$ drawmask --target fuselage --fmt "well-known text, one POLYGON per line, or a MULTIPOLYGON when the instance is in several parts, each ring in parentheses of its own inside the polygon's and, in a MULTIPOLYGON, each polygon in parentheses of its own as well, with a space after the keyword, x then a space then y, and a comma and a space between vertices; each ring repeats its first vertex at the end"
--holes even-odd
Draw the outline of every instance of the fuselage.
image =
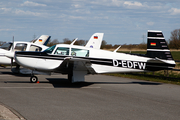
POLYGON ((5 65, 10 65, 11 63, 11 58, 7 57, 6 55, 10 53, 14 54, 15 51, 42 51, 48 48, 47 46, 36 44, 30 42, 26 42, 16 41, 18 42, 14 42, 14 44, 11 42, 3 44, 0 48, 0 64, 5 65))
POLYGON ((175 62, 172 60, 156 60, 155 58, 151 58, 145 55, 134 55, 130 54, 113 52, 109 51, 90 48, 85 47, 81 46, 62 44, 58 44, 60 45, 53 46, 49 48, 43 52, 16 52, 15 59, 17 63, 27 68, 34 70, 44 71, 57 72, 63 72, 61 71, 56 71, 57 69, 66 58, 76 58, 80 60, 83 60, 90 61, 92 67, 96 73, 109 73, 130 72, 140 72, 152 70, 154 71, 162 69, 171 69, 175 66, 175 62))

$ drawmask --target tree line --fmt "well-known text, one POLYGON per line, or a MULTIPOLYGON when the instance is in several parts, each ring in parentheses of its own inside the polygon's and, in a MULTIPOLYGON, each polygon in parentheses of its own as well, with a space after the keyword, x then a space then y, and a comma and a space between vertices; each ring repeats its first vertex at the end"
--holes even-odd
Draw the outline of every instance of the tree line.
MULTIPOLYGON (((113 45, 111 44, 107 44, 107 43, 104 39, 102 42, 101 49, 115 49, 120 46, 123 48, 131 50, 132 49, 140 49, 145 50, 147 49, 147 45, 146 43, 134 44, 125 44, 121 45, 117 44, 113 45)), ((180 49, 180 29, 176 29, 172 31, 171 34, 170 39, 165 41, 167 42, 167 43, 170 49, 178 49, 176 50, 180 49)), ((60 42, 56 39, 52 40, 52 41, 50 40, 48 44, 48 46, 51 46, 57 44, 69 44, 74 40, 71 40, 67 38, 63 39, 63 42, 60 42)), ((89 41, 87 40, 77 40, 75 43, 75 45, 79 45, 83 46, 87 44, 86 43, 89 41)))
MULTIPOLYGON (((122 47, 120 48, 130 49, 128 50, 135 49, 140 49, 145 50, 147 49, 147 45, 146 43, 136 44, 124 44, 122 45, 118 44, 114 44, 116 45, 108 44, 104 39, 102 42, 101 49, 115 49, 120 46, 122 47)), ((165 41, 167 42, 167 43, 170 49, 178 49, 176 50, 180 49, 180 29, 176 29, 172 31, 171 34, 170 39, 165 41)), ((50 40, 47 45, 48 46, 52 46, 58 44, 68 44, 72 43, 73 40, 67 39, 69 38, 64 38, 62 42, 61 43, 58 39, 50 40)), ((75 45, 79 45, 82 46, 87 45, 85 44, 89 41, 87 40, 77 40, 75 43, 75 45)), ((0 46, 5 43, 7 42, 0 41, 0 46)))
MULTIPOLYGON (((127 49, 135 49, 133 48, 142 49, 146 49, 147 47, 146 43, 136 44, 128 44, 130 45, 125 44, 121 45, 115 44, 116 45, 108 44, 107 43, 105 40, 103 40, 101 45, 101 49, 115 49, 120 46, 127 49)), ((66 38, 62 40, 64 41, 63 42, 59 42, 58 39, 55 39, 51 41, 51 39, 47 45, 48 46, 52 46, 58 44, 70 44, 74 41, 67 38, 66 38)), ((87 45, 85 44, 89 41, 87 40, 78 40, 73 44, 82 46, 87 45)))

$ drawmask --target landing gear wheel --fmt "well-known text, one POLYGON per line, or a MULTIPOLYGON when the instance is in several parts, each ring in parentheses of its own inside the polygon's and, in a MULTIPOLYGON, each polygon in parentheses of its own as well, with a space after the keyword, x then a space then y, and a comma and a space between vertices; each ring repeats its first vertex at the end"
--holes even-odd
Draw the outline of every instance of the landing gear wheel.
POLYGON ((38 82, 38 78, 35 76, 31 76, 30 81, 32 83, 37 83, 38 82))

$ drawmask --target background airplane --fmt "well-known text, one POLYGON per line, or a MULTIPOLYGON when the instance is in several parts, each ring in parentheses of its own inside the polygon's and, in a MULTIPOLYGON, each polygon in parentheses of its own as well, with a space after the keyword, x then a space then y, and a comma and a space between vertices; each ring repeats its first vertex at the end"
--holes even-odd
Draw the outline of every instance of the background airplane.
MULTIPOLYGON (((145 55, 135 54, 117 53, 116 50, 114 52, 103 50, 97 49, 93 49, 89 47, 78 46, 71 44, 70 45, 64 44, 59 44, 51 47, 42 52, 16 52, 15 57, 16 62, 21 65, 32 70, 47 72, 55 72, 64 74, 68 74, 68 79, 72 82, 80 82, 84 81, 84 76, 87 74, 109 73, 134 72, 140 72, 155 71, 160 70, 171 69, 175 67, 175 62, 172 57, 171 53, 164 38, 163 33, 160 31, 149 30, 147 40, 147 52, 145 55)), ((38 78, 32 74, 32 76, 30 79, 31 82, 37 82, 38 78)))
POLYGON ((15 51, 42 51, 48 48, 49 47, 45 46, 49 41, 51 36, 45 35, 41 35, 39 38, 34 41, 34 43, 32 42, 26 42, 20 41, 10 42, 3 44, 0 48, 0 65, 16 65, 14 59, 13 59, 15 51))
POLYGON ((89 40, 85 46, 85 47, 89 48, 100 49, 102 42, 104 34, 105 33, 94 33, 89 40))

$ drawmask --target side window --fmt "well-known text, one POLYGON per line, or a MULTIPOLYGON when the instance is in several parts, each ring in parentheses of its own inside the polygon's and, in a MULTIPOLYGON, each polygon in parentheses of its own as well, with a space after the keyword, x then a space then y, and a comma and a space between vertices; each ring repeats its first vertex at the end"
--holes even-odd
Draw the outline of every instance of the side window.
POLYGON ((21 43, 17 43, 14 49, 14 51, 25 51, 27 46, 27 44, 21 43))
POLYGON ((89 57, 89 50, 79 49, 72 48, 71 51, 71 55, 74 56, 85 57, 89 57))
POLYGON ((33 45, 31 45, 29 51, 41 51, 42 49, 43 48, 33 45))
POLYGON ((69 55, 69 48, 59 47, 58 47, 55 52, 54 54, 63 55, 69 55))

